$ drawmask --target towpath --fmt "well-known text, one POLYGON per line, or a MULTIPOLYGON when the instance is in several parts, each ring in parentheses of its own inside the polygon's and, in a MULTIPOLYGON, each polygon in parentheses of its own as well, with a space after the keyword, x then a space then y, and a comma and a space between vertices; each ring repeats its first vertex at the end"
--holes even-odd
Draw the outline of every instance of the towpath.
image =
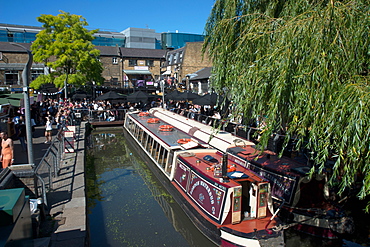
MULTIPOLYGON (((59 175, 53 178, 53 182, 52 191, 48 193, 47 197, 50 211, 49 216, 41 225, 40 230, 40 234, 43 238, 34 239, 34 247, 64 247, 69 246, 78 247, 86 246, 87 237, 85 184, 84 171, 85 123, 83 122, 76 130, 75 153, 65 153, 61 163, 61 169, 59 175)), ((44 126, 38 126, 34 134, 33 143, 34 163, 38 165, 50 145, 45 143, 44 130, 44 126)), ((14 143, 14 150, 15 164, 28 164, 27 152, 22 150, 18 139, 14 143)), ((55 139, 56 130, 55 129, 53 134, 55 139)))

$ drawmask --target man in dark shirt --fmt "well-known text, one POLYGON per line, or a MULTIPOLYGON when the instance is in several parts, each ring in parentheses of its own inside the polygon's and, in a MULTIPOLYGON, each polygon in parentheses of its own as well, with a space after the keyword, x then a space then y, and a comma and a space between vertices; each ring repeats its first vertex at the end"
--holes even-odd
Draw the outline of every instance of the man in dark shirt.
POLYGON ((26 139, 26 127, 23 121, 24 120, 19 120, 18 129, 18 138, 20 141, 22 149, 22 151, 26 151, 27 150, 25 141, 26 139))

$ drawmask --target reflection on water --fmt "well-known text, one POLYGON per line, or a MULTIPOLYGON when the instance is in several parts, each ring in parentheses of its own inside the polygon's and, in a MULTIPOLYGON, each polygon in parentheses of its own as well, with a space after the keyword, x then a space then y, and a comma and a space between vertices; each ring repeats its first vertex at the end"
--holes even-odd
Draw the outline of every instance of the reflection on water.
POLYGON ((86 158, 86 175, 88 214, 91 246, 210 246, 214 246, 194 226, 183 212, 179 206, 165 190, 143 162, 127 146, 121 129, 114 129, 110 128, 92 132, 87 142, 88 148, 86 158))

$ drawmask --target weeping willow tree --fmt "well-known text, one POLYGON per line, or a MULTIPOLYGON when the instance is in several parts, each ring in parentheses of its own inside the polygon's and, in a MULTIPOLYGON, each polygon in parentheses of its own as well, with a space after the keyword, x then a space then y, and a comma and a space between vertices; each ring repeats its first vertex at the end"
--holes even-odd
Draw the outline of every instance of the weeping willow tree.
POLYGON ((269 137, 275 132, 286 134, 285 142, 293 137, 300 141, 298 147, 304 147, 314 152, 315 172, 323 172, 327 159, 334 159, 335 163, 332 168, 331 182, 339 182, 340 193, 360 183, 360 189, 357 195, 361 200, 370 194, 370 99, 369 95, 370 49, 370 13, 368 0, 349 1, 321 0, 216 0, 205 28, 206 38, 203 49, 208 51, 213 61, 212 86, 217 92, 227 91, 235 103, 234 115, 243 115, 252 118, 262 115, 267 116, 266 121, 267 128, 262 134, 261 145, 265 146, 269 137))

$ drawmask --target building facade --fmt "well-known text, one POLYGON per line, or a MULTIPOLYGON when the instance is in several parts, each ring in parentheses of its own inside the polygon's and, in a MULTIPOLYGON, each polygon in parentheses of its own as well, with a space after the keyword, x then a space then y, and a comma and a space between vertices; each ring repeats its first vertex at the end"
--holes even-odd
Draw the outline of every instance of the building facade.
MULTIPOLYGON (((43 29, 42 27, 28 26, 17 25, 7 24, 0 24, 0 42, 4 42, 27 43, 32 43, 36 39, 36 35, 43 29)), ((92 35, 96 38, 91 42, 97 46, 114 46, 125 47, 126 40, 126 36, 118 32, 100 31, 92 35)))
MULTIPOLYGON (((161 64, 164 60, 165 50, 128 48, 105 46, 96 46, 96 49, 100 50, 100 60, 104 69, 102 75, 105 80, 104 85, 112 87, 152 87, 160 78, 161 64)), ((28 55, 26 51, 20 47, 13 45, 9 42, 0 42, 0 87, 18 87, 22 86, 22 72, 25 65, 28 60, 28 55)), ((39 75, 45 73, 45 67, 43 63, 39 63, 33 62, 31 69, 31 81, 35 79, 39 75)), ((29 50, 32 45, 29 43, 18 43, 29 50)))
POLYGON ((182 33, 174 32, 176 33, 170 32, 166 32, 168 33, 161 33, 161 39, 162 49, 166 50, 169 49, 173 50, 174 49, 178 49, 184 47, 186 43, 191 42, 203 42, 204 40, 204 36, 202 35, 196 34, 182 33))
MULTIPOLYGON (((0 87, 8 87, 10 88, 15 87, 19 87, 23 85, 22 78, 22 72, 26 63, 28 60, 28 55, 26 51, 20 47, 14 45, 9 42, 0 42, 0 87)), ((31 80, 34 80, 39 75, 44 73, 45 67, 43 63, 39 63, 33 62, 31 69, 31 80)), ((21 43, 22 46, 29 50, 31 45, 30 43, 21 43)))
POLYGON ((158 87, 158 81, 160 80, 161 72, 161 64, 163 63, 165 56, 165 50, 151 49, 128 48, 118 47, 104 47, 100 46, 95 48, 100 49, 100 60, 104 66, 104 70, 102 75, 105 79, 105 85, 107 86, 124 87, 122 88, 131 87, 158 87))
POLYGON ((202 53, 203 42, 189 42, 183 47, 175 50, 171 50, 167 51, 165 56, 166 58, 162 65, 162 74, 163 78, 171 83, 171 85, 174 81, 176 85, 172 85, 181 90, 190 90, 199 93, 205 93, 208 89, 208 78, 202 78, 202 83, 207 82, 207 85, 194 85, 198 83, 196 80, 190 80, 190 78, 195 76, 195 73, 205 68, 212 67, 212 63, 209 57, 207 52, 203 54, 202 53))
MULTIPOLYGON (((105 79, 104 86, 127 88, 128 87, 158 87, 158 82, 164 78, 167 82, 172 81, 177 87, 188 88, 190 84, 185 81, 186 75, 191 74, 205 67, 210 67, 211 63, 206 53, 202 58, 201 51, 203 42, 185 42, 199 39, 203 40, 203 35, 198 35, 175 33, 166 33, 158 34, 152 29, 129 28, 120 33, 116 32, 100 31, 93 35, 95 38, 92 43, 100 50, 100 60, 104 69, 102 75, 105 79), (169 49, 157 49, 163 47, 169 49), (175 47, 181 47, 174 50, 175 47)), ((22 71, 28 59, 26 51, 20 47, 10 44, 17 43, 29 50, 32 42, 36 39, 36 34, 43 29, 39 27, 6 24, 0 24, 0 87, 20 87, 22 84, 22 71)), ((45 67, 43 63, 39 63, 33 62, 31 69, 31 80, 34 80, 37 76, 45 73, 45 67)))
POLYGON ((130 27, 121 32, 126 38, 125 48, 134 48, 153 49, 161 49, 161 34, 155 32, 155 30, 153 29, 134 28, 130 27))

